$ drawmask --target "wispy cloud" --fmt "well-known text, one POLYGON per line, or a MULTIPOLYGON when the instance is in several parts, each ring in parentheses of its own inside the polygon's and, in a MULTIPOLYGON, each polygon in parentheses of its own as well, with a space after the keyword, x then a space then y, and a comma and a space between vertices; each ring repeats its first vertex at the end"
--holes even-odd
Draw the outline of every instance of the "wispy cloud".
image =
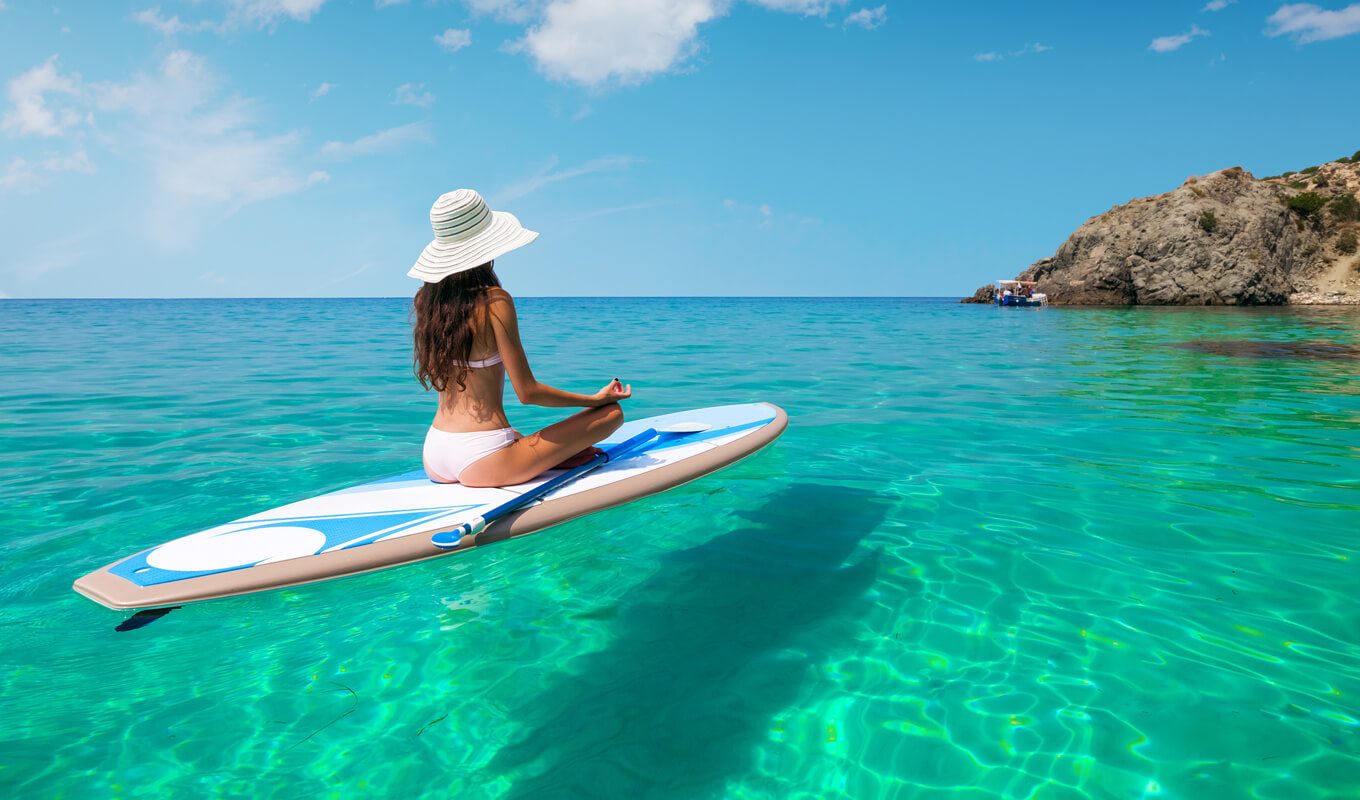
POLYGON ((845 5, 849 0, 751 0, 756 4, 775 11, 802 14, 806 16, 826 16, 832 8, 845 5))
POLYGON ((546 185, 598 172, 625 169, 641 160, 630 156, 609 156, 590 160, 578 166, 562 170, 556 170, 559 160, 555 155, 548 165, 531 178, 503 189, 494 195, 494 203, 508 203, 531 194, 546 185))
POLYGON ((349 143, 333 141, 326 142, 321 149, 321 155, 326 158, 336 160, 345 160, 350 158, 393 150, 410 143, 433 141, 432 128, 428 122, 417 122, 383 130, 349 143))
POLYGON ((27 255, 5 265, 5 272, 11 278, 23 283, 31 282, 51 272, 69 270, 89 261, 95 255, 90 244, 95 235, 87 230, 53 241, 45 242, 31 250, 27 255))
POLYGON ((723 201, 723 207, 733 215, 735 219, 748 225, 754 223, 754 227, 759 230, 771 230, 776 225, 784 226, 791 225, 815 225, 823 222, 820 218, 806 217, 790 212, 777 212, 769 203, 753 204, 744 204, 730 198, 723 201))
POLYGON ((475 13, 481 15, 490 15, 499 22, 520 24, 529 22, 540 13, 547 0, 464 0, 465 4, 475 13))
POLYGON ((1038 42, 1025 45, 1017 50, 1006 52, 991 51, 973 55, 974 60, 981 62, 994 62, 1003 60, 1008 57, 1014 58, 1032 54, 1037 54, 1053 50, 1052 46, 1044 45, 1038 42))
POLYGON ((1210 0, 1202 10, 1209 12, 1214 12, 1219 11, 1236 2, 1238 0, 1210 0))
POLYGON ((866 29, 875 29, 886 23, 887 19, 886 5, 881 5, 873 9, 863 8, 847 16, 843 22, 842 27, 847 28, 851 26, 857 26, 866 29))
POLYGON ((194 23, 187 23, 180 20, 178 16, 163 17, 159 5, 133 13, 133 20, 156 30, 163 35, 170 37, 183 33, 206 31, 228 33, 241 27, 251 26, 273 29, 283 20, 288 19, 299 22, 306 22, 321 9, 326 0, 226 0, 227 12, 222 20, 204 20, 194 23))
POLYGON ((1174 51, 1189 43, 1195 38, 1203 36, 1209 36, 1210 32, 1199 28, 1193 24, 1191 30, 1183 34, 1159 37, 1153 40, 1149 46, 1150 50, 1161 53, 1174 51))
POLYGON ((583 221, 589 219, 626 212, 651 208, 663 205, 667 200, 654 200, 592 211, 571 218, 566 222, 571 223, 583 221))
POLYGON ((1340 38, 1360 32, 1360 3, 1356 3, 1339 10, 1327 10, 1313 4, 1301 3, 1282 6, 1267 19, 1266 35, 1271 36, 1289 35, 1293 41, 1303 44, 1340 38))
POLYGON ((471 40, 470 30, 450 28, 432 38, 441 49, 451 53, 471 45, 471 40))
POLYGON ((222 29, 221 24, 210 20, 193 23, 183 23, 177 15, 167 18, 162 16, 160 7, 156 6, 135 13, 132 17, 133 21, 152 28, 165 36, 170 37, 183 33, 193 33, 207 30, 218 31, 222 29))
POLYGON ((96 170, 84 150, 79 150, 69 155, 49 157, 35 162, 17 157, 11 160, 0 175, 0 190, 22 193, 32 192, 51 181, 56 173, 74 171, 92 175, 96 170))
POLYGON ((338 84, 328 83, 323 83, 319 86, 311 94, 311 99, 315 100, 328 94, 334 89, 338 88, 338 84))
POLYGON ((428 108, 435 102, 435 98, 431 93, 422 91, 425 84, 404 84, 394 89, 395 97, 392 104, 407 105, 428 108))
POLYGON ((262 27, 272 27, 285 18, 304 23, 322 8, 326 0, 228 0, 229 7, 228 24, 252 23, 262 27))
POLYGON ((376 265, 372 262, 367 262, 362 265, 353 271, 331 281, 326 284, 328 286, 334 286, 352 279, 368 271, 372 267, 376 265))
POLYGON ((152 240, 171 250, 191 243, 201 230, 251 203, 303 190, 330 177, 320 170, 307 173, 299 169, 302 141, 299 132, 268 134, 258 131, 254 102, 237 97, 221 98, 221 82, 210 72, 203 57, 179 49, 166 56, 155 73, 137 76, 127 82, 93 84, 88 88, 94 106, 122 121, 107 134, 119 140, 120 147, 142 157, 149 173, 151 194, 145 208, 152 240))

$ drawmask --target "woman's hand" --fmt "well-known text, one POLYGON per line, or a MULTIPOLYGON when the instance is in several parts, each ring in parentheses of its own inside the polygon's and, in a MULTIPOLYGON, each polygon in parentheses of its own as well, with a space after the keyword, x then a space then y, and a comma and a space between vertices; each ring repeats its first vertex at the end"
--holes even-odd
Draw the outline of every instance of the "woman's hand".
POLYGON ((616 377, 592 397, 593 405, 597 407, 620 401, 631 397, 631 385, 624 385, 616 377))

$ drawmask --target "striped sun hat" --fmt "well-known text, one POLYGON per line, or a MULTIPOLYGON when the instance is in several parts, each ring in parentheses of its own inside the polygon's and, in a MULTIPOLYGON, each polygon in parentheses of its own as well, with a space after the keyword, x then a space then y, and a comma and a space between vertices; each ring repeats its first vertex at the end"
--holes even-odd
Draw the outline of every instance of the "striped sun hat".
POLYGON ((408 275, 428 283, 435 283, 450 275, 482 265, 505 253, 534 241, 539 233, 523 228, 515 216, 505 212, 491 211, 481 196, 474 190, 460 189, 440 196, 431 208, 430 217, 435 239, 426 246, 408 275))

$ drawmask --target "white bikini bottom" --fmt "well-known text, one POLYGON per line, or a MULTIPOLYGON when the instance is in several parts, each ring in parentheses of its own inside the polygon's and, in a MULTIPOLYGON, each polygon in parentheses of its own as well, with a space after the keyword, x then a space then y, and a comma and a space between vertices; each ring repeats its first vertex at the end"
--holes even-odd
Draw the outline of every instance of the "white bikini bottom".
POLYGON ((424 444, 423 453, 425 467, 428 474, 431 470, 442 479, 458 481, 462 471, 475 462, 511 445, 520 437, 512 427, 488 431, 458 432, 443 431, 432 426, 428 431, 424 444))

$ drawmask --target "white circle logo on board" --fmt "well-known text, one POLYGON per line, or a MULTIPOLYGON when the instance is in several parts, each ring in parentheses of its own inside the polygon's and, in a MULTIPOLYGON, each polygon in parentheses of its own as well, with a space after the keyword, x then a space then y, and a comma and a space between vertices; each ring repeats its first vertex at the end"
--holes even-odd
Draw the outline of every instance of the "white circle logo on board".
POLYGON ((188 537, 167 543, 148 554, 147 562, 150 566, 168 571, 199 572, 232 569, 268 561, 279 561, 313 554, 320 551, 326 544, 326 536, 319 531, 309 528, 289 526, 274 526, 240 530, 216 535, 200 537, 188 537))

